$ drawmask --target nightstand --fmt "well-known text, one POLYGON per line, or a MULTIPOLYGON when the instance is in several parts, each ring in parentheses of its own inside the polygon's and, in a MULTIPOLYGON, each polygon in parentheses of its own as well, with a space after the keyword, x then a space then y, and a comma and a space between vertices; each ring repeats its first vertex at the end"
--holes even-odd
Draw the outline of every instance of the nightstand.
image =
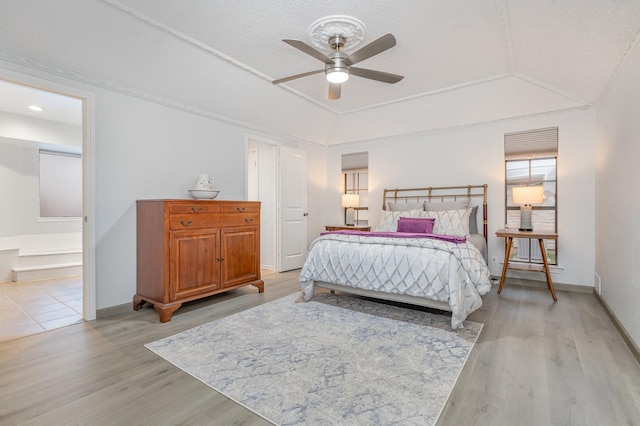
POLYGON ((371 231, 371 227, 369 226, 360 226, 356 225, 352 226, 346 225, 329 225, 325 226, 326 231, 350 230, 354 230, 363 232, 367 232, 371 231))
POLYGON ((496 236, 507 238, 507 243, 504 262, 498 292, 500 294, 504 284, 507 268, 517 270, 545 272, 548 286, 554 301, 557 301, 550 273, 549 266, 543 241, 545 239, 550 239, 557 240, 558 234, 554 232, 540 231, 531 231, 507 230, 501 229, 496 232, 496 236), (531 264, 527 263, 523 264, 515 264, 511 265, 509 261, 510 251, 512 246, 513 238, 518 238, 537 239, 539 243, 541 255, 543 261, 543 265, 531 264))

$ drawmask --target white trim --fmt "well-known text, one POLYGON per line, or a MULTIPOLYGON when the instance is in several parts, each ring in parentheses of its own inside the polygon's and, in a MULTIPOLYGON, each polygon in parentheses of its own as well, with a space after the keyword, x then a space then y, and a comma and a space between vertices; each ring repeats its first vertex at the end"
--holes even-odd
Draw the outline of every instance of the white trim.
MULTIPOLYGON (((21 66, 80 82, 84 84, 98 87, 113 92, 122 94, 183 111, 191 114, 198 115, 224 123, 253 130, 257 132, 267 132, 277 133, 274 129, 256 125, 249 122, 240 120, 208 110, 196 107, 135 88, 125 86, 113 81, 98 79, 73 71, 58 67, 48 63, 6 51, 0 48, 0 60, 4 60, 21 66)), ((323 144, 309 140, 304 140, 297 136, 282 133, 281 137, 287 139, 295 139, 323 146, 323 144)), ((65 94, 62 90, 57 93, 65 94)))
POLYGON ((35 221, 39 223, 54 222, 80 222, 82 221, 82 217, 38 217, 35 221))
POLYGON ((83 319, 93 321, 96 317, 96 287, 95 264, 95 128, 95 95, 91 92, 24 74, 0 68, 0 78, 18 84, 81 99, 83 103, 83 197, 85 224, 83 228, 83 319))

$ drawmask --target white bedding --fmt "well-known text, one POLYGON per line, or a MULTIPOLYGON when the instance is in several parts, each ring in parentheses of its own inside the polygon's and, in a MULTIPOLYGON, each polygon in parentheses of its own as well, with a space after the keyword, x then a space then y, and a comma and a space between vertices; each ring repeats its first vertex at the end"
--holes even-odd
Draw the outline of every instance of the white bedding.
POLYGON ((314 295, 314 281, 323 281, 382 293, 403 294, 447 303, 452 313, 452 328, 460 328, 467 316, 482 305, 481 297, 491 289, 490 273, 479 250, 468 241, 460 244, 425 238, 396 238, 328 233, 318 238, 312 244, 300 276, 300 286, 306 301, 314 295))

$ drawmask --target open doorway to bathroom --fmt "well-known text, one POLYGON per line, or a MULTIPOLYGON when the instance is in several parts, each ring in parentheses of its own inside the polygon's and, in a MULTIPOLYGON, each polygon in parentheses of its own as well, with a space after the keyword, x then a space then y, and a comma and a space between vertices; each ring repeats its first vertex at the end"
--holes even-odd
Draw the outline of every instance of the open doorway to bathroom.
POLYGON ((83 177, 84 169, 83 152, 85 132, 82 99, 20 84, 0 78, 0 194, 6 207, 0 210, 0 306, 0 342, 68 325, 83 320, 83 274, 83 177))

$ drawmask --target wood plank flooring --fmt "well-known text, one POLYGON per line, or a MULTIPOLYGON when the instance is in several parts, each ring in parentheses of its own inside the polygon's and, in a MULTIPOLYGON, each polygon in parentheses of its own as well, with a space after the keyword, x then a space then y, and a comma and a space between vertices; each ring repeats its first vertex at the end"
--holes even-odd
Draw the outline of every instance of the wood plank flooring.
MULTIPOLYGON (((0 425, 23 425, 267 425, 266 421, 206 386, 144 348, 144 344, 284 296, 297 291, 298 271, 265 276, 265 293, 259 295, 254 287, 248 287, 185 305, 176 312, 170 323, 160 324, 154 309, 148 308, 94 321, 77 324, 0 344, 0 425)), ((494 288, 484 299, 484 306, 469 318, 486 324, 438 424, 444 425, 595 425, 640 424, 640 367, 593 294, 558 291, 558 303, 553 303, 547 290, 506 284, 500 297, 494 288)))

